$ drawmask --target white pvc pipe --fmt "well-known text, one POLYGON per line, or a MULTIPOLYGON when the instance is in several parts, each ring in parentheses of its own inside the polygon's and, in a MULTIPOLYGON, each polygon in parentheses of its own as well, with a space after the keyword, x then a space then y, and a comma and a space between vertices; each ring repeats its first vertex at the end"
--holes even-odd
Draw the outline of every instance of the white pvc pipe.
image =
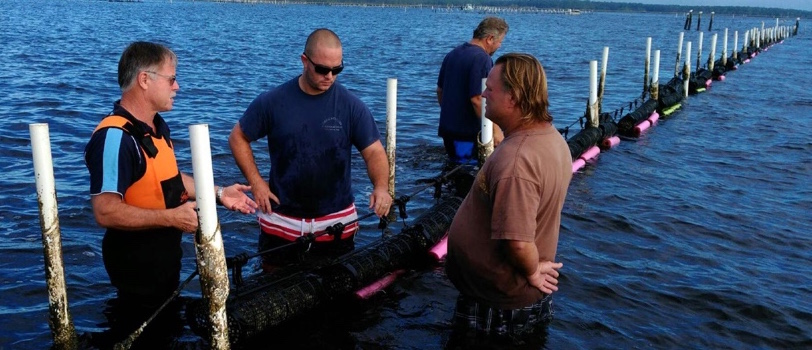
POLYGON ((752 28, 750 31, 750 38, 748 42, 749 47, 752 48, 756 48, 757 46, 757 28, 752 28))
POLYGON ((652 74, 651 85, 654 86, 658 85, 659 80, 660 58, 660 50, 655 50, 654 53, 654 66, 652 74))
POLYGON ((54 177, 48 124, 42 123, 38 123, 29 125, 34 166, 37 192, 43 207, 42 216, 49 223, 58 222, 58 215, 55 188, 55 177, 54 177))
POLYGON ((738 58, 738 31, 734 31, 734 43, 733 54, 733 58, 736 59, 738 58))
MULTIPOLYGON (((484 144, 488 144, 492 140, 493 136, 493 125, 492 121, 486 118, 485 114, 486 104, 487 102, 484 96, 481 100, 481 110, 480 112, 481 124, 480 143, 484 144)), ((482 91, 485 91, 487 78, 482 78, 481 85, 482 91)))
POLYGON ((757 28, 753 28, 751 31, 750 38, 751 47, 756 48, 758 48, 758 30, 757 28))
POLYGON ((197 209, 200 223, 200 231, 207 236, 211 235, 216 231, 218 222, 217 218, 215 188, 213 179, 213 175, 209 134, 209 128, 207 124, 197 124, 189 127, 195 188, 197 209))
POLYGON ((678 45, 678 50, 676 60, 675 72, 675 76, 679 75, 681 63, 682 59, 681 59, 684 36, 684 32, 680 32, 679 36, 678 45))
POLYGON ((691 64, 691 60, 690 55, 692 47, 692 42, 688 41, 687 43, 686 41, 686 53, 685 64, 689 66, 690 68, 691 64))
POLYGON ((725 69, 727 64, 728 48, 728 28, 725 28, 724 33, 724 41, 722 58, 722 62, 725 66, 725 69))
POLYGON ((745 40, 748 50, 755 47, 754 40, 754 30, 756 29, 752 29, 748 31, 745 36, 745 40))
POLYGON ((750 40, 749 35, 750 37, 750 32, 752 32, 752 30, 747 30, 749 31, 744 32, 744 41, 742 41, 742 49, 744 49, 746 47, 751 46, 750 44, 750 40))
POLYGON ((597 120, 596 106, 597 108, 598 93, 597 61, 593 60, 590 63, 589 100, 589 104, 588 108, 589 112, 590 124, 595 127, 599 126, 598 125, 597 120))
POLYGON ((56 191, 48 124, 43 123, 29 124, 37 195, 40 209, 39 215, 41 226, 46 279, 49 301, 49 325, 52 331, 55 347, 62 349, 75 349, 77 345, 77 339, 74 326, 70 316, 62 256, 61 233, 59 225, 56 191))
POLYGON ((644 86, 643 88, 644 94, 648 87, 650 70, 651 48, 652 38, 648 37, 646 41, 645 67, 644 74, 644 86))
POLYGON ((716 51, 717 39, 718 34, 714 33, 712 37, 711 46, 711 50, 710 52, 708 64, 709 70, 713 71, 715 63, 715 55, 716 51))
POLYGON ((396 142, 397 108, 397 78, 388 78, 387 81, 386 108, 386 118, 387 122, 386 127, 386 149, 389 166, 389 179, 388 188, 390 196, 395 197, 396 142))
POLYGON ((223 243, 216 210, 216 199, 212 168, 209 129, 208 124, 197 124, 189 127, 192 160, 199 227, 195 237, 195 244, 201 288, 204 300, 208 300, 208 316, 211 324, 210 339, 212 349, 229 349, 228 328, 226 309, 226 300, 229 293, 229 283, 223 243))
POLYGON ((703 36, 704 32, 699 32, 698 44, 697 49, 696 68, 697 72, 701 66, 701 58, 703 43, 703 36))
POLYGON ((655 100, 659 98, 659 80, 660 58, 660 50, 655 50, 654 55, 654 68, 651 81, 650 87, 651 95, 650 93, 651 98, 655 100))
POLYGON ((686 43, 686 55, 684 73, 684 92, 686 98, 689 94, 689 86, 691 67, 691 43, 690 41, 686 43))
POLYGON ((592 105, 597 102, 597 61, 593 60, 594 61, 590 61, 590 65, 589 98, 589 104, 592 105))
POLYGON ((608 63, 609 47, 604 47, 602 59, 602 65, 600 81, 600 87, 598 100, 602 102, 603 96, 604 95, 606 76, 608 63))

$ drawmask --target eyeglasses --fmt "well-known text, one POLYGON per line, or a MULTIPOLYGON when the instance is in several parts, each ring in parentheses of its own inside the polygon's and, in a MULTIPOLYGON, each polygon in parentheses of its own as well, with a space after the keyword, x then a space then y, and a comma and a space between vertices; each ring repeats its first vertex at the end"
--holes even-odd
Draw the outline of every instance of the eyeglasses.
POLYGON ((342 62, 339 66, 331 67, 326 66, 314 63, 306 54, 304 54, 307 59, 314 67, 315 72, 322 75, 327 75, 332 72, 333 76, 337 75, 343 71, 344 67, 342 62))
POLYGON ((176 81, 176 75, 164 75, 154 71, 144 71, 144 72, 157 75, 161 77, 165 78, 169 80, 170 85, 174 85, 176 81))

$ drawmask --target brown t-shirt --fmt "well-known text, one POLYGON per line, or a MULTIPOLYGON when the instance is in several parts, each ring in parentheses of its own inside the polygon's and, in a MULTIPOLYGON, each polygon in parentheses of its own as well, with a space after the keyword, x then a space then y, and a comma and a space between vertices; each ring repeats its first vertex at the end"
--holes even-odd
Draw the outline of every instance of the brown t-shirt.
POLYGON ((458 210, 449 230, 448 253, 446 264, 446 274, 460 292, 492 307, 503 309, 514 309, 528 306, 542 298, 542 292, 529 285, 525 275, 514 268, 505 256, 506 240, 535 242, 541 261, 554 261, 558 242, 561 213, 572 174, 572 160, 567 143, 554 127, 548 124, 542 128, 514 132, 506 137, 487 160, 477 175, 472 188, 458 210))

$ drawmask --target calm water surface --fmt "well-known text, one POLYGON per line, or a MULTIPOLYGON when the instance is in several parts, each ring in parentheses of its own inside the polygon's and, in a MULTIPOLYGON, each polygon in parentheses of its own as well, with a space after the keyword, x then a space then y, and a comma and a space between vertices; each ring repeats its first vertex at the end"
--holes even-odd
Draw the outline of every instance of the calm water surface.
MULTIPOLYGON (((216 183, 243 181, 228 151, 226 136, 249 102, 258 94, 300 73, 299 57, 307 34, 319 26, 334 29, 343 39, 346 69, 339 80, 367 103, 384 131, 386 78, 398 77, 398 191, 405 194, 417 188, 415 180, 439 174, 443 157, 441 143, 435 135, 439 110, 434 93, 437 71, 446 52, 467 39, 483 14, 412 9, 170 2, 119 3, 92 1, 10 1, 0 3, 0 124, 7 133, 0 135, 0 239, 0 349, 41 349, 50 346, 47 299, 28 124, 46 121, 50 126, 70 309, 79 333, 101 331, 103 303, 113 295, 102 264, 100 243, 103 232, 93 221, 88 198, 88 176, 81 156, 89 134, 117 97, 116 68, 120 52, 133 40, 156 40, 168 44, 179 55, 178 78, 181 87, 173 111, 164 114, 174 131, 181 168, 191 173, 188 125, 209 123, 216 183)), ((802 21, 800 35, 774 47, 712 87, 711 92, 689 98, 681 110, 635 141, 622 143, 574 176, 565 205, 558 259, 565 264, 546 346, 553 349, 602 348, 812 348, 812 218, 812 94, 807 90, 812 81, 812 43, 802 21)), ((503 13, 512 28, 499 53, 518 51, 535 54, 548 70, 551 109, 558 127, 572 125, 583 111, 587 94, 588 61, 599 60, 603 46, 611 47, 604 110, 613 110, 636 98, 642 90, 645 37, 652 36, 654 49, 662 49, 661 77, 672 76, 678 35, 684 19, 681 15, 609 14, 595 13, 578 16, 503 13)), ((354 306, 355 312, 338 314, 328 310, 313 316, 319 325, 289 330, 282 340, 278 335, 264 344, 298 343, 300 348, 439 349, 448 333, 456 292, 439 269, 409 273, 383 295, 354 306)), ((254 250, 257 230, 252 218, 220 210, 227 255, 254 250)), ((734 31, 775 24, 775 19, 716 16, 715 28, 730 27, 730 51, 734 31)), ((356 157, 355 187, 358 203, 366 203, 370 189, 360 157, 356 157)), ((185 242, 184 278, 194 269, 194 250, 189 236, 185 242)), ((409 204, 412 219, 432 203, 427 193, 409 204)), ((373 221, 364 223, 361 245, 380 237, 373 221)), ((703 61, 707 59, 711 33, 705 33, 703 61)), ((697 32, 688 32, 685 41, 693 41, 696 56, 697 32)), ((196 281, 183 294, 200 295, 196 281)), ((263 162, 263 146, 258 142, 254 151, 263 162)), ((719 34, 718 56, 722 52, 723 32, 719 34)))

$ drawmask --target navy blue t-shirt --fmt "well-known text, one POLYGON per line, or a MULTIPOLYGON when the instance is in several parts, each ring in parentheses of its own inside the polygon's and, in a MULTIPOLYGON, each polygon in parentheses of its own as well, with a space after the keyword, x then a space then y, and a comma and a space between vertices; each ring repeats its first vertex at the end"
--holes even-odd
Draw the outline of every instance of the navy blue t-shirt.
POLYGON ((486 78, 493 65, 492 59, 483 48, 469 43, 464 43, 451 51, 444 58, 439 75, 437 84, 442 90, 441 112, 438 133, 440 137, 457 140, 475 142, 477 135, 481 128, 481 122, 479 116, 475 112, 470 100, 473 96, 481 95, 482 89, 482 79, 486 78))
POLYGON ((380 133, 369 109, 355 96, 337 82, 327 91, 318 95, 310 95, 303 92, 298 85, 298 77, 258 96, 249 106, 239 122, 242 132, 252 141, 267 137, 271 163, 269 185, 272 192, 276 194, 281 203, 272 210, 287 215, 306 218, 322 216, 342 210, 352 203, 354 198, 351 186, 351 145, 360 151, 380 139, 380 133))

